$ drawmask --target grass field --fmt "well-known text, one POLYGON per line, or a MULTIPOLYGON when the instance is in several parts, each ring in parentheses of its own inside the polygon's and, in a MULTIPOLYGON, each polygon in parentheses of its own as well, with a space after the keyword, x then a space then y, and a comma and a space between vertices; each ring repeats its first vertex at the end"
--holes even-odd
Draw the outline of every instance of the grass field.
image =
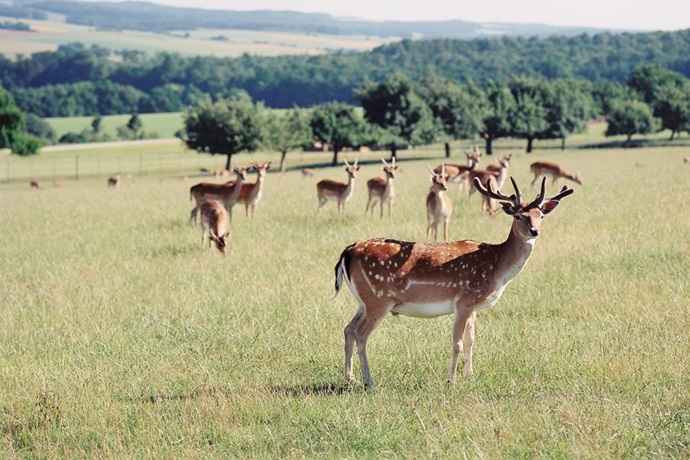
MULTIPOLYGON (((238 57, 245 53, 263 56, 273 56, 299 54, 317 55, 336 50, 367 51, 381 45, 395 40, 375 37, 287 33, 238 30, 223 30, 205 29, 162 34, 141 31, 123 30, 102 30, 91 27, 65 23, 59 15, 53 15, 50 20, 42 21, 21 19, 20 22, 30 25, 32 32, 0 30, 0 54, 13 58, 19 54, 28 55, 39 52, 57 50, 58 46, 79 42, 87 47, 98 46, 116 51, 129 50, 138 50, 150 53, 163 52, 173 52, 188 56, 195 55, 209 55, 221 57, 238 57), (225 40, 212 39, 225 36, 225 40)), ((16 20, 0 16, 0 22, 16 20)))
MULTIPOLYGON (((424 196, 429 185, 427 166, 439 163, 441 147, 422 151, 401 153, 394 218, 364 218, 366 180, 381 173, 377 154, 347 154, 364 162, 346 217, 338 218, 332 202, 316 221, 315 181, 323 178, 346 179, 342 168, 320 168, 315 179, 303 179, 296 168, 285 174, 269 173, 263 200, 253 222, 236 209, 227 257, 200 249, 200 227, 188 224, 189 186, 202 179, 180 180, 180 174, 194 175, 195 165, 181 165, 181 172, 134 176, 115 189, 107 189, 104 178, 97 175, 32 192, 25 183, 0 184, 4 212, 0 225, 0 421, 0 458, 687 458, 690 454, 690 214, 690 166, 682 164, 687 148, 663 147, 624 149, 538 150, 529 156, 516 151, 510 174, 528 191, 530 162, 553 159, 571 171, 581 171, 584 183, 546 218, 532 258, 495 307, 479 313, 473 379, 447 384, 452 317, 433 319, 387 318, 371 337, 368 350, 376 390, 343 383, 343 328, 355 313, 355 303, 347 288, 333 301, 333 267, 342 249, 352 241, 381 236, 421 241, 425 234, 424 196)), ((450 236, 500 243, 508 234, 510 217, 482 215, 477 195, 470 200, 452 191, 455 207, 450 236)), ((234 157, 236 165, 275 157, 259 154, 234 157)), ((316 158, 294 154, 292 165, 316 158)), ((55 153, 34 159, 50 164, 55 153)), ((113 155, 108 149, 83 155, 113 155)))
MULTIPOLYGON (((142 124, 142 130, 147 133, 155 133, 158 138, 173 138, 176 132, 184 127, 182 112, 172 112, 168 113, 160 113, 138 114, 142 124)), ((86 129, 91 129, 91 124, 94 118, 93 116, 84 116, 80 117, 61 117, 45 118, 55 132, 57 139, 68 132, 79 133, 86 129)), ((100 128, 102 132, 108 134, 113 140, 117 140, 117 128, 121 126, 126 126, 132 115, 110 115, 102 116, 101 126, 100 128)))

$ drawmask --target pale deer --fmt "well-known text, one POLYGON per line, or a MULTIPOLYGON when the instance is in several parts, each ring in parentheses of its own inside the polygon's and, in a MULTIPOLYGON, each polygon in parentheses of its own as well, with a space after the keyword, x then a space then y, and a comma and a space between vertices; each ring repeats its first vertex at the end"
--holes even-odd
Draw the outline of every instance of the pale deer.
POLYGON ((210 251, 212 251, 212 243, 215 243, 216 248, 223 254, 225 254, 226 240, 228 233, 228 225, 229 217, 225 208, 218 202, 214 200, 205 200, 199 205, 200 218, 202 233, 202 249, 208 232, 208 243, 210 251))
POLYGON ((392 206, 395 195, 395 191, 393 183, 398 166, 395 164, 396 160, 394 156, 390 165, 382 157, 383 168, 386 178, 375 177, 367 181, 368 195, 368 199, 365 211, 366 216, 370 208, 373 215, 377 200, 380 204, 380 217, 383 217, 383 211, 384 203, 387 203, 389 218, 392 214, 392 206))
POLYGON ((498 161, 499 163, 498 165, 494 164, 491 164, 487 165, 486 170, 491 172, 498 173, 499 173, 502 167, 502 163, 506 163, 509 167, 512 160, 513 154, 511 153, 512 154, 502 156, 498 161))
POLYGON ((560 165, 550 162, 535 162, 530 165, 530 171, 535 175, 531 185, 532 187, 539 177, 543 176, 552 177, 552 185, 555 185, 558 179, 565 178, 573 181, 581 185, 582 184, 579 172, 573 175, 566 172, 560 165))
POLYGON ((301 170, 302 176, 303 178, 312 177, 316 176, 315 175, 315 173, 313 169, 308 168, 304 168, 301 170))
POLYGON ((200 204, 209 199, 222 203, 228 213, 230 222, 232 218, 232 208, 236 202, 239 196, 243 182, 246 179, 247 169, 242 167, 234 167, 233 170, 237 176, 236 181, 232 181, 224 184, 206 183, 200 183, 195 185, 190 188, 190 200, 194 199, 196 203, 190 214, 190 222, 196 221, 196 216, 199 210, 200 204))
MULTIPOLYGON (((443 166, 445 170, 447 182, 458 183, 458 191, 461 195, 466 185, 471 183, 469 173, 473 170, 480 164, 482 154, 476 146, 473 146, 472 149, 464 152, 467 159, 467 165, 455 164, 444 164, 443 166)), ((434 173, 438 174, 441 170, 441 164, 434 169, 434 173)))
POLYGON ((465 350, 465 377, 472 377, 472 348, 474 343, 476 312, 493 306, 500 298, 505 288, 523 269, 533 250, 544 215, 554 210, 562 199, 574 192, 565 185, 558 195, 545 199, 545 178, 535 201, 523 204, 517 184, 511 179, 516 192, 510 196, 503 195, 492 188, 487 189, 475 179, 474 184, 482 194, 488 194, 500 201, 503 211, 514 219, 508 237, 502 244, 482 243, 470 240, 430 244, 400 241, 383 238, 357 242, 344 249, 335 267, 335 298, 345 281, 358 303, 358 311, 344 330, 345 342, 345 377, 349 382, 355 379, 352 367, 353 349, 356 342, 364 384, 367 388, 375 386, 368 367, 367 344, 370 335, 388 313, 424 318, 453 314, 452 355, 448 380, 454 382, 460 352, 465 350))
POLYGON ((243 183, 238 197, 236 203, 243 204, 245 205, 245 212, 247 217, 253 218, 258 204, 262 197, 263 190, 266 173, 270 168, 271 162, 269 161, 260 166, 254 162, 251 162, 253 168, 257 173, 257 179, 255 183, 243 183))
POLYGON ((448 242, 448 234, 449 222, 453 209, 452 202, 447 193, 447 186, 445 169, 442 163, 441 172, 437 174, 430 168, 432 185, 429 190, 426 200, 427 218, 427 240, 433 236, 434 241, 437 241, 438 228, 439 224, 443 224, 444 234, 444 241, 448 242))
POLYGON ((357 158, 352 166, 345 159, 345 170, 348 175, 348 183, 337 182, 329 179, 320 180, 316 185, 318 201, 317 218, 322 207, 329 201, 337 201, 338 211, 340 215, 344 215, 346 202, 350 200, 354 192, 355 179, 356 175, 360 168, 357 158))
POLYGON ((109 177, 107 181, 107 184, 109 188, 118 187, 120 183, 121 177, 120 179, 120 175, 116 175, 116 176, 109 177))

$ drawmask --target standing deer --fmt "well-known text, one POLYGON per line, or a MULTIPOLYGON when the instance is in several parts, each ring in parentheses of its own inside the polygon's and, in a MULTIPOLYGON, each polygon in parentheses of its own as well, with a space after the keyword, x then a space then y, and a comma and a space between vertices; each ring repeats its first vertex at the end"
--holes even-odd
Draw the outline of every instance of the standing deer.
POLYGON ((317 184, 317 195, 318 199, 317 218, 322 207, 329 201, 337 201, 338 211, 340 215, 344 215, 346 202, 350 200, 354 192, 355 177, 360 168, 356 158, 354 164, 350 165, 345 159, 345 170, 348 175, 348 183, 337 182, 329 179, 320 180, 317 184))
POLYGON ((498 165, 494 164, 491 164, 487 165, 486 170, 491 172, 498 173, 499 173, 502 167, 502 163, 506 163, 509 167, 513 156, 512 152, 511 154, 502 156, 498 161, 499 163, 498 165))
POLYGON ((251 162, 253 168, 257 173, 257 179, 255 183, 245 183, 241 184, 241 190, 236 202, 245 205, 245 212, 247 217, 253 218, 258 204, 262 197, 263 188, 265 179, 266 172, 270 169, 271 162, 269 161, 260 166, 254 162, 251 162))
POLYGON ((190 188, 190 200, 194 199, 196 203, 190 214, 190 221, 195 221, 197 213, 201 204, 208 199, 220 201, 228 212, 229 220, 232 221, 232 208, 238 199, 242 186, 244 180, 246 179, 247 169, 240 167, 234 167, 233 170, 237 177, 236 181, 232 181, 224 184, 206 183, 200 183, 190 188))
POLYGON ((532 187, 540 176, 550 176, 552 179, 552 186, 556 183, 559 178, 565 178, 573 181, 581 185, 582 185, 579 172, 573 175, 568 173, 558 164, 550 162, 535 162, 530 165, 530 171, 534 174, 534 178, 531 184, 532 187))
MULTIPOLYGON (((476 170, 471 172, 473 181, 476 177, 480 182, 485 184, 489 181, 493 182, 493 187, 498 191, 502 190, 504 184, 508 176, 508 169, 510 161, 504 158, 499 159, 499 171, 489 170, 476 170)), ((495 205, 496 200, 486 195, 482 195, 482 210, 492 215, 498 211, 495 205)))
POLYGON ((467 160, 467 165, 455 164, 445 164, 437 166, 434 170, 436 174, 440 173, 442 166, 445 170, 446 178, 447 182, 458 183, 458 191, 461 195, 466 185, 470 183, 470 172, 474 170, 481 161, 482 154, 476 146, 472 146, 472 150, 466 150, 465 153, 467 160))
POLYGON ((212 252, 212 241, 216 247, 222 254, 225 254, 226 240, 228 233, 228 221, 229 217, 227 211, 221 204, 214 200, 204 200, 199 207, 202 235, 202 249, 208 232, 208 242, 209 248, 212 252))
POLYGON ((377 177, 367 180, 368 194, 368 199, 365 211, 365 216, 371 207, 372 216, 376 205, 376 201, 380 202, 380 217, 383 217, 383 211, 384 201, 388 206, 388 213, 390 218, 392 214, 392 204, 395 197, 395 192, 393 183, 398 166, 395 165, 396 160, 394 156, 390 165, 382 158, 383 166, 383 170, 386 176, 385 179, 377 177))
POLYGON ((447 189, 446 175, 444 165, 442 164, 440 173, 435 173, 430 167, 432 185, 426 199, 427 219, 428 223, 427 228, 427 239, 431 239, 432 233, 434 241, 437 241, 438 224, 443 224, 444 232, 444 241, 448 242, 448 232, 449 222, 452 212, 452 202, 448 196, 447 189))
POLYGON ((500 201, 503 211, 514 218, 508 237, 502 244, 491 244, 465 240, 448 243, 428 244, 381 238, 354 243, 343 251, 335 267, 335 298, 345 281, 358 303, 358 311, 344 330, 345 342, 345 377, 349 382, 355 379, 352 368, 353 349, 356 342, 364 384, 367 388, 375 386, 368 369, 367 344, 370 335, 388 313, 424 318, 453 314, 452 355, 448 380, 454 382, 460 352, 465 350, 465 377, 472 377, 472 348, 474 344, 476 313, 497 303, 506 287, 523 269, 533 251, 543 217, 555 209, 560 200, 574 192, 566 186, 556 195, 545 199, 545 178, 535 200, 529 203, 522 203, 520 191, 515 181, 511 178, 516 194, 507 196, 474 180, 474 184, 482 194, 487 194, 500 201))
POLYGON ((30 188, 33 189, 41 189, 40 182, 36 180, 32 180, 31 182, 30 180, 30 188))

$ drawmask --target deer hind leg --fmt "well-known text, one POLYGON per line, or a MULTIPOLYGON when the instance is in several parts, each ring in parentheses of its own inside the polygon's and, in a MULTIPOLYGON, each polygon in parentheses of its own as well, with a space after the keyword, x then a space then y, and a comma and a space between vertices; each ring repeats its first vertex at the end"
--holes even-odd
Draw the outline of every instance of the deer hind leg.
MULTIPOLYGON (((451 364, 448 378, 449 382, 454 382, 456 374, 457 366, 459 355, 463 350, 463 339, 465 336, 466 330, 469 326, 470 318, 472 314, 471 310, 456 306, 455 310, 453 328, 452 353, 451 364)), ((470 347, 470 355, 471 353, 471 345, 470 347)))
POLYGON ((354 334, 357 345, 357 352, 359 356, 363 382, 366 388, 374 388, 374 383, 371 377, 368 363, 367 348, 368 339, 371 333, 381 322, 387 313, 392 309, 393 305, 391 305, 387 309, 378 310, 378 315, 367 315, 365 311, 364 318, 360 320, 355 329, 354 334))
POLYGON ((360 304, 357 312, 351 321, 344 329, 345 343, 345 381, 352 381, 356 380, 352 368, 352 363, 355 339, 355 331, 365 314, 365 307, 361 304, 360 304))
POLYGON ((194 223, 196 222, 196 218, 198 211, 198 206, 196 206, 191 210, 190 215, 190 223, 194 223))
POLYGON ((327 199, 323 197, 319 197, 319 202, 317 208, 316 215, 318 216, 322 207, 326 204, 328 200, 327 199))
POLYGON ((473 312, 467 322, 465 329, 463 340, 465 352, 465 362, 464 373, 467 378, 471 378, 473 373, 472 366, 472 348, 474 343, 475 337, 476 313, 477 312, 473 312))
POLYGON ((366 206, 365 212, 365 216, 369 214, 368 213, 371 206, 372 213, 373 215, 373 209, 374 211, 375 204, 373 204, 374 200, 373 195, 369 195, 368 200, 366 206))
POLYGON ((443 223, 444 227, 444 241, 447 242, 448 242, 449 238, 448 237, 449 223, 449 219, 445 219, 443 223))

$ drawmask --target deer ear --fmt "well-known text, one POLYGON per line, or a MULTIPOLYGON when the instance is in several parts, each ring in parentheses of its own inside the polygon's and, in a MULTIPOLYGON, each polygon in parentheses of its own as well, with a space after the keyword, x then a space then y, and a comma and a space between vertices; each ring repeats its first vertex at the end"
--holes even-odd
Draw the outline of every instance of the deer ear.
POLYGON ((513 205, 509 203, 505 202, 499 202, 501 208, 504 213, 511 216, 515 215, 515 210, 513 205))
POLYGON ((545 203, 541 206, 541 210, 544 215, 546 215, 555 209, 560 203, 561 202, 556 200, 552 200, 545 203))

